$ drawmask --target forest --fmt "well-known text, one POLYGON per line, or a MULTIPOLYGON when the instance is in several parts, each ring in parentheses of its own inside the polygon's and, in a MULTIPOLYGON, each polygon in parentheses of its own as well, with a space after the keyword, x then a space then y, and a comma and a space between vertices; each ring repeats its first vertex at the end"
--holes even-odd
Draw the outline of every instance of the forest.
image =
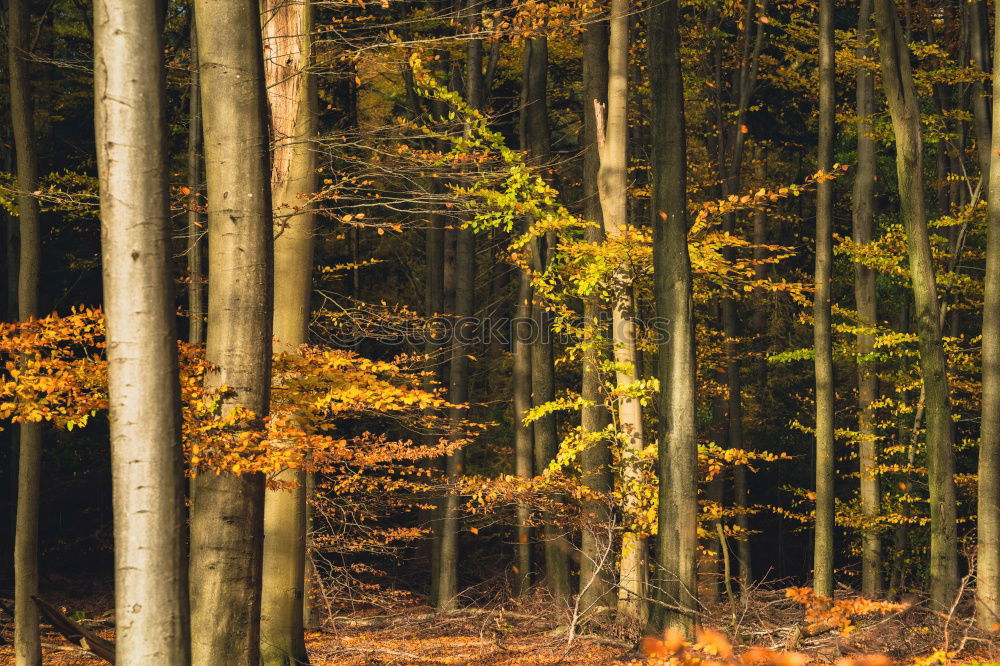
POLYGON ((0 663, 237 666, 311 664, 676 664, 682 666, 925 666, 1000 662, 1000 96, 1000 25, 986 0, 0 0, 0 478, 0 663))

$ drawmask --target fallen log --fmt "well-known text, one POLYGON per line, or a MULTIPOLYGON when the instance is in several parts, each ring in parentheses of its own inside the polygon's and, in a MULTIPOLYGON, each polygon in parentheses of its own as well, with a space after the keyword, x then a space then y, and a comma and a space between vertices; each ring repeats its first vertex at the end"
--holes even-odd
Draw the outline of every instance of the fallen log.
POLYGON ((31 597, 44 618, 61 634, 70 642, 82 649, 113 664, 115 663, 115 644, 101 637, 91 630, 85 628, 64 614, 59 609, 36 596, 31 597))

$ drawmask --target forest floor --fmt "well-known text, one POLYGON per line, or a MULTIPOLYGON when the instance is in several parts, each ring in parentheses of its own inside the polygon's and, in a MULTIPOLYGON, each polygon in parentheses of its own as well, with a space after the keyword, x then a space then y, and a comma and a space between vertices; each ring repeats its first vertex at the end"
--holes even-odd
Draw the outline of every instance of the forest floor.
MULTIPOLYGON (((410 605, 396 612, 372 611, 339 616, 328 622, 323 630, 306 634, 311 664, 347 666, 429 664, 525 665, 530 664, 600 665, 645 663, 637 634, 617 626, 576 628, 571 640, 567 613, 537 600, 529 602, 511 602, 493 607, 466 608, 450 614, 434 614, 429 607, 410 605)), ((835 664, 839 666, 885 666, 892 664, 923 666, 946 663, 983 665, 1000 662, 1000 640, 975 632, 963 603, 949 616, 932 613, 918 600, 907 605, 905 609, 884 615, 874 614, 853 617, 853 630, 846 635, 830 631, 789 644, 792 635, 803 626, 803 608, 777 590, 759 592, 734 615, 726 603, 709 608, 703 622, 733 644, 735 656, 727 660, 713 657, 714 647, 706 653, 688 649, 686 663, 762 665, 801 666, 808 664, 835 664), (882 655, 875 661, 864 655, 882 655)), ((106 664, 43 625, 44 664, 106 664)), ((110 598, 101 603, 90 600, 62 600, 61 606, 105 639, 114 640, 114 631, 106 621, 110 598)), ((0 610, 0 664, 13 663, 11 618, 0 610)))

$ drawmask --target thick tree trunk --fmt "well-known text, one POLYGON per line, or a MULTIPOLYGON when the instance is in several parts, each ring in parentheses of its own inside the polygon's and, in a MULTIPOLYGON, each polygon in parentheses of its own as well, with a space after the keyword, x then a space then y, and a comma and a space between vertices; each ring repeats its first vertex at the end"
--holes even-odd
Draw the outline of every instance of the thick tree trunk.
MULTIPOLYGON (((580 455, 582 483, 599 497, 584 502, 585 526, 581 534, 581 555, 579 585, 579 609, 586 616, 613 605, 613 583, 609 576, 614 564, 612 536, 608 529, 610 506, 608 500, 600 498, 611 491, 611 454, 607 438, 602 437, 588 446, 580 455)), ((608 74, 608 26, 599 16, 592 16, 583 35, 583 57, 584 115, 582 144, 583 168, 584 216, 591 225, 584 230, 585 241, 599 244, 603 239, 603 220, 598 189, 600 158, 598 154, 596 104, 606 105, 608 74)), ((581 397, 590 404, 582 408, 581 427, 584 436, 604 430, 609 421, 599 368, 604 359, 600 347, 603 335, 600 304, 596 296, 584 299, 584 335, 586 347, 581 368, 581 397)))
MULTIPOLYGON (((16 178, 19 225, 19 267, 17 283, 18 319, 26 320, 38 315, 40 255, 40 221, 38 201, 32 194, 37 188, 38 170, 32 100, 27 61, 30 28, 28 2, 24 0, 9 0, 7 34, 10 100, 17 173, 16 178)), ((14 552, 15 592, 15 652, 17 666, 33 666, 41 663, 38 616, 32 597, 38 593, 38 523, 41 474, 41 423, 24 423, 18 429, 18 485, 14 552)))
MULTIPOLYGON (((990 631, 1000 622, 1000 98, 994 96, 990 178, 988 188, 987 247, 982 332, 982 401, 981 434, 978 474, 978 490, 976 620, 980 628, 990 631)), ((1000 31, 996 32, 993 61, 1000 62, 1000 31)), ((1000 90, 1000 71, 994 71, 994 90, 1000 90)))
POLYGON ((697 455, 694 322, 690 263, 687 244, 685 130, 683 84, 680 56, 679 9, 677 0, 668 0, 649 9, 648 59, 650 75, 651 125, 653 130, 651 213, 654 232, 653 253, 657 317, 668 325, 668 334, 658 341, 658 375, 661 387, 659 406, 663 427, 658 446, 659 503, 657 545, 657 598, 667 606, 656 604, 652 625, 656 630, 671 626, 689 635, 693 632, 698 607, 696 570, 698 509, 697 492, 697 455))
POLYGON ((920 112, 911 69, 909 49, 904 39, 892 0, 876 0, 876 14, 883 85, 889 105, 896 140, 897 170, 902 217, 907 237, 909 264, 915 307, 925 399, 928 483, 930 490, 931 522, 930 569, 932 603, 939 610, 947 610, 953 602, 958 583, 956 497, 953 477, 955 468, 951 412, 945 356, 941 336, 940 307, 938 301, 924 203, 922 139, 920 125, 920 112))
POLYGON ((197 52, 197 32, 193 22, 190 31, 191 39, 191 82, 189 88, 189 121, 187 155, 187 179, 190 192, 188 199, 187 226, 187 248, 189 321, 188 342, 202 344, 205 340, 205 299, 204 250, 202 217, 198 210, 198 194, 202 178, 201 162, 202 140, 200 77, 197 52))
MULTIPOLYGON (((860 322, 867 330, 857 335, 860 492, 862 509, 867 525, 874 526, 880 510, 880 491, 877 470, 877 439, 872 405, 877 398, 877 377, 871 365, 870 355, 874 352, 874 330, 877 325, 875 271, 858 262, 855 266, 855 298, 860 322)), ((858 163, 853 188, 853 233, 855 244, 866 245, 872 241, 874 216, 876 176, 876 148, 873 135, 874 85, 872 74, 866 68, 859 68, 856 81, 857 141, 858 163)), ((880 536, 875 528, 862 529, 862 596, 876 598, 882 595, 881 549, 880 536)), ((863 41, 858 50, 858 59, 871 57, 871 50, 867 45, 871 30, 872 0, 862 0, 858 20, 858 33, 863 41)))
MULTIPOLYGON (((315 138, 317 113, 315 79, 308 70, 311 64, 312 3, 300 0, 265 0, 262 12, 265 79, 270 110, 272 145, 271 184, 274 231, 274 302, 273 329, 275 352, 296 353, 299 346, 307 342, 311 299, 314 216, 310 206, 300 197, 317 191, 315 138)), ((261 664, 283 665, 308 663, 303 622, 307 525, 306 517, 307 489, 306 474, 299 469, 287 469, 278 473, 275 480, 292 484, 289 489, 265 490, 261 623, 261 664)))
MULTIPOLYGON (((612 241, 620 240, 627 229, 627 152, 628 130, 627 108, 628 90, 629 15, 631 9, 629 0, 612 0, 609 19, 607 113, 606 131, 597 137, 600 159, 598 182, 605 235, 612 241)), ((625 521, 620 568, 619 613, 639 622, 647 620, 646 582, 648 565, 646 539, 634 523, 638 518, 638 486, 642 483, 641 458, 645 443, 641 406, 637 397, 623 395, 618 401, 618 425, 622 435, 621 458, 625 521)), ((636 330, 632 300, 632 285, 628 266, 620 266, 614 271, 612 318, 616 382, 619 389, 626 393, 636 381, 639 367, 636 345, 636 330)))
MULTIPOLYGON (((206 359, 217 368, 204 381, 209 392, 225 385, 229 390, 220 401, 221 417, 241 406, 261 419, 268 414, 271 370, 272 326, 273 236, 267 124, 259 8, 256 0, 196 0, 196 26, 202 39, 198 53, 202 87, 209 235, 209 289, 206 359), (205 35, 226 37, 206 40, 205 35)), ((263 478, 258 474, 241 475, 224 471, 198 474, 192 485, 191 549, 192 663, 214 665, 223 654, 229 664, 248 666, 259 664, 261 556, 263 520, 263 478)), ((245 427, 263 427, 259 420, 245 427)))
MULTIPOLYGON (((815 480, 814 593, 818 596, 833 598, 834 514, 834 396, 831 319, 832 275, 833 180, 823 180, 817 184, 815 283, 813 311, 816 418, 815 480)), ((817 166, 820 171, 828 174, 832 170, 835 123, 835 78, 833 22, 833 0, 819 0, 819 129, 817 166)))
POLYGON ((162 25, 162 13, 156 0, 97 0, 94 10, 95 56, 95 128, 101 201, 104 304, 106 315, 115 556, 116 660, 120 663, 175 665, 190 663, 190 651, 183 474, 181 448, 178 366, 171 266, 171 227, 168 192, 162 25))

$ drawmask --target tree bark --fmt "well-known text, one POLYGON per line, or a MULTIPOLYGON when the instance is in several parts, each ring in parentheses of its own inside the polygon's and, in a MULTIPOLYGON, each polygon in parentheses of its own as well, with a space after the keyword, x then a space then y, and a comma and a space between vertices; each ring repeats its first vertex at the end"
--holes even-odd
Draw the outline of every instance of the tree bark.
MULTIPOLYGON (((521 148, 528 150, 530 161, 541 165, 550 155, 551 136, 548 121, 547 86, 548 44, 545 36, 536 36, 528 39, 525 44, 520 125, 521 148)), ((531 348, 532 406, 537 407, 555 400, 554 354, 550 315, 544 303, 533 297, 532 318, 534 328, 531 348)), ((545 585, 557 599, 567 600, 571 593, 567 555, 567 544, 560 528, 545 515, 544 540, 545 566, 545 585)), ((536 420, 533 425, 535 473, 541 474, 556 455, 558 444, 556 416, 550 413, 536 420)), ((546 239, 535 239, 530 245, 529 254, 533 269, 539 273, 544 271, 555 242, 554 235, 548 234, 546 239)))
MULTIPOLYGON (((473 229, 467 228, 456 229, 454 318, 449 384, 449 439, 454 443, 462 438, 462 423, 466 416, 469 397, 469 352, 471 344, 471 319, 474 313, 475 281, 475 242, 473 229)), ((437 606, 439 610, 452 610, 456 607, 458 592, 458 540, 460 496, 451 490, 445 500, 444 514, 442 518, 437 606)), ((481 39, 469 39, 466 48, 466 71, 465 84, 466 100, 474 109, 482 110, 484 105, 483 46, 481 39)), ((446 456, 445 466, 448 482, 454 482, 464 471, 464 451, 459 448, 446 456)), ((470 2, 464 6, 466 27, 471 31, 478 25, 476 5, 470 2)))
MULTIPOLYGON (((301 0, 265 0, 262 12, 265 80, 270 111, 272 144, 271 183, 274 231, 274 302, 273 329, 275 352, 293 354, 308 341, 315 222, 311 206, 303 198, 317 191, 315 136, 317 113, 315 78, 309 70, 312 63, 312 3, 301 0)), ((284 469, 274 479, 291 487, 264 491, 264 527, 261 614, 261 664, 282 665, 309 663, 304 640, 303 609, 305 590, 307 523, 307 475, 299 469, 284 469)))
POLYGON ((654 233, 653 248, 655 298, 658 318, 667 325, 667 333, 658 342, 659 409, 663 426, 658 446, 659 505, 657 543, 657 585, 658 601, 651 625, 657 630, 671 626, 690 636, 693 632, 697 611, 697 534, 698 512, 697 490, 696 375, 693 303, 687 237, 685 129, 683 86, 680 53, 678 0, 668 0, 649 8, 648 58, 650 75, 651 125, 653 130, 651 210, 654 233))
MULTIPOLYGON (((973 124, 976 137, 977 156, 984 189, 988 190, 991 160, 991 116, 988 98, 989 88, 981 78, 977 77, 972 83, 970 91, 973 115, 973 124)), ((965 6, 964 16, 968 22, 967 31, 968 45, 972 63, 984 78, 991 72, 990 55, 988 46, 989 30, 988 8, 983 0, 973 0, 965 6)))
MULTIPOLYGON (((833 598, 834 515, 834 396, 831 319, 832 275, 833 180, 822 180, 817 185, 815 284, 813 311, 816 418, 815 481, 814 592, 817 596, 833 598)), ((818 170, 829 175, 832 169, 835 122, 835 79, 833 21, 833 0, 819 0, 819 109, 818 170)))
POLYGON ((197 42, 197 32, 193 21, 190 32, 191 46, 191 81, 189 87, 189 122, 187 156, 187 179, 190 192, 188 196, 187 229, 187 246, 189 322, 188 342, 202 344, 205 340, 205 299, 204 250, 202 217, 198 209, 198 194, 202 180, 201 160, 202 146, 201 97, 200 75, 198 67, 197 42))
POLYGON ((937 294, 924 202, 922 141, 919 109, 910 62, 910 54, 891 0, 876 0, 876 15, 883 86, 888 101, 896 141, 897 171, 902 217, 907 239, 910 272, 915 308, 925 400, 928 482, 930 490, 931 526, 930 559, 931 601, 938 610, 947 610, 953 602, 958 583, 956 500, 954 480, 954 455, 951 410, 937 294))
MULTIPOLYGON (((24 0, 9 0, 7 34, 11 115, 17 172, 16 177, 19 224, 18 318, 23 321, 37 316, 39 312, 40 221, 38 200, 33 196, 38 180, 37 150, 33 114, 32 94, 27 63, 30 27, 28 2, 24 0)), ((15 653, 17 666, 32 666, 42 663, 37 610, 32 599, 38 592, 38 524, 41 475, 41 423, 23 423, 18 429, 18 481, 14 559, 15 581, 15 653)))
MULTIPOLYGON (((604 497, 611 491, 611 453, 608 440, 602 437, 585 448, 580 457, 582 483, 597 496, 584 502, 585 526, 581 534, 581 557, 579 581, 579 608, 584 615, 591 614, 613 605, 613 582, 609 576, 613 564, 611 535, 608 529, 610 518, 610 504, 604 497)), ((601 16, 590 16, 583 35, 583 59, 584 113, 582 149, 583 153, 583 175, 584 217, 589 224, 584 231, 585 241, 600 244, 603 240, 603 219, 598 188, 599 162, 596 105, 607 105, 608 59, 608 24, 601 16)), ((581 367, 581 398, 589 404, 582 408, 581 427, 583 436, 603 431, 609 422, 599 367, 605 358, 600 348, 603 337, 602 311, 598 298, 593 296, 584 298, 583 308, 585 349, 581 367)))
MULTIPOLYGON (((980 628, 990 631, 1000 622, 1000 97, 993 100, 991 160, 988 194, 987 244, 982 331, 982 400, 981 433, 978 474, 976 622, 980 628)), ((994 48, 994 62, 1000 61, 1000 31, 996 32, 994 48)), ((1000 71, 993 71, 993 89, 1000 89, 1000 71)))
POLYGON ((95 64, 95 128, 101 199, 103 280, 106 318, 114 522, 116 639, 115 656, 119 663, 183 665, 190 662, 190 647, 184 513, 184 474, 182 469, 178 367, 171 267, 171 224, 168 195, 162 13, 156 0, 97 0, 94 10, 95 64))
MULTIPOLYGON (((270 174, 259 6, 257 0, 196 0, 196 29, 203 37, 198 54, 202 82, 209 235, 209 288, 206 358, 217 370, 206 375, 206 389, 213 392, 223 386, 229 389, 219 402, 222 417, 238 406, 254 412, 258 420, 244 427, 260 428, 269 408, 272 336, 273 240, 270 174), (226 38, 203 39, 207 34, 226 38)), ((222 654, 230 664, 247 666, 259 664, 261 558, 264 484, 261 474, 201 473, 194 479, 191 530, 192 663, 214 665, 222 654)))
MULTIPOLYGON (((531 408, 531 383, 532 379, 531 352, 533 329, 531 324, 532 298, 531 277, 527 270, 519 269, 517 297, 514 314, 512 353, 513 357, 512 378, 512 404, 514 424, 515 452, 515 473, 519 479, 528 480, 533 476, 533 427, 523 421, 531 408)), ((517 508, 518 522, 516 551, 515 594, 524 594, 531 585, 532 571, 530 508, 527 504, 519 504, 517 508)))
MULTIPOLYGON (((628 121, 627 116, 630 0, 612 0, 610 7, 608 54, 607 118, 605 134, 597 136, 600 158, 598 182, 605 235, 611 241, 620 241, 627 231, 627 161, 628 121)), ((621 455, 625 529, 622 538, 618 612, 638 622, 646 622, 648 610, 646 599, 647 557, 646 539, 636 525, 639 506, 637 486, 642 483, 641 458, 645 443, 641 405, 637 397, 622 395, 618 400, 618 426, 621 433, 621 455)), ((627 391, 636 383, 639 367, 636 346, 636 330, 632 300, 632 284, 628 266, 617 266, 612 277, 612 318, 616 384, 621 391, 627 391)))
MULTIPOLYGON (((870 358, 874 351, 874 330, 877 326, 876 274, 873 270, 856 261, 855 266, 855 295, 860 324, 867 330, 857 335, 860 492, 862 510, 867 528, 862 530, 862 596, 876 598, 882 595, 882 565, 880 536, 874 525, 880 511, 880 488, 877 470, 877 437, 874 421, 873 403, 877 398, 877 379, 870 358)), ((858 161, 853 190, 853 242, 867 246, 873 239, 876 175, 876 147, 873 134, 874 96, 873 76, 866 68, 859 68, 856 78, 857 144, 858 161)), ((858 60, 872 58, 872 53, 866 42, 871 38, 871 17, 873 0, 861 0, 857 32, 862 42, 857 51, 858 60)))

